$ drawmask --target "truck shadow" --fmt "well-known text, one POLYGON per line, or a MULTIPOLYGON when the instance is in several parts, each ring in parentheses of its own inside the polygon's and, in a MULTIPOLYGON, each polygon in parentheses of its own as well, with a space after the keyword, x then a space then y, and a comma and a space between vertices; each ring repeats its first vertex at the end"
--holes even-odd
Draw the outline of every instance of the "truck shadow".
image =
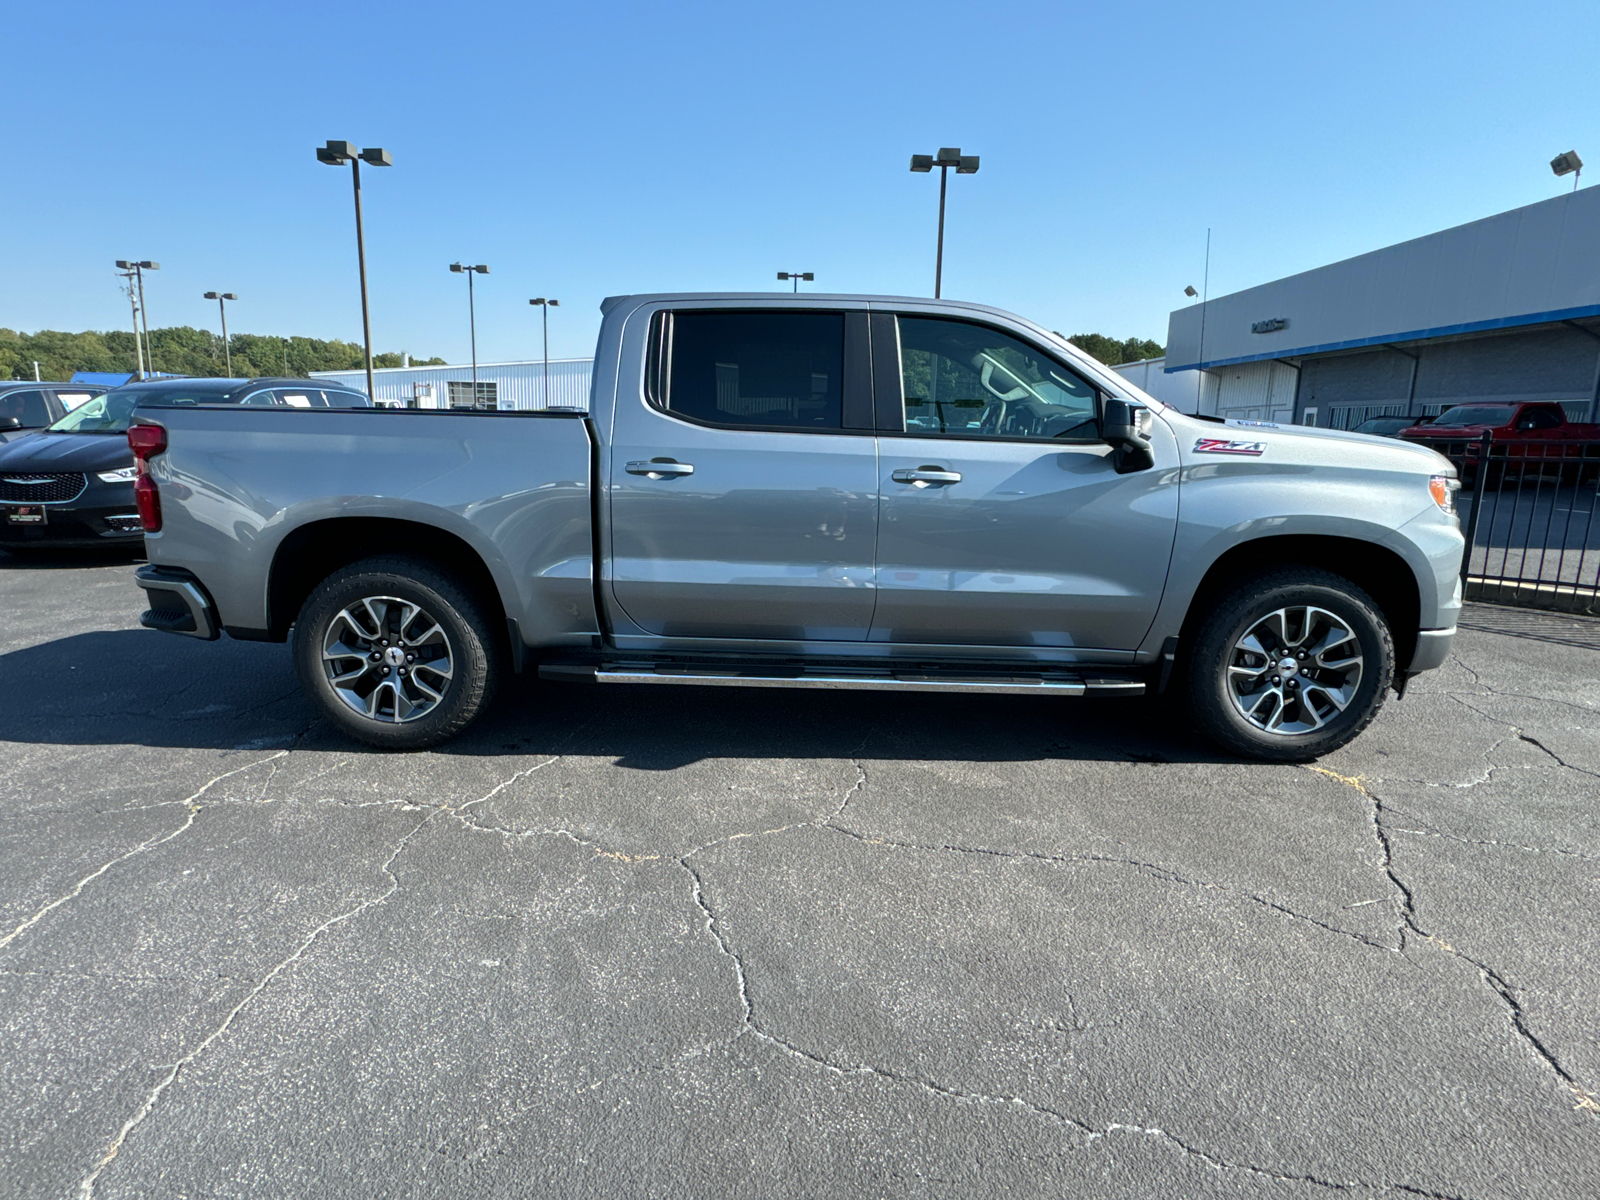
MULTIPOLYGON (((619 767, 662 772, 709 758, 885 757, 924 760, 1013 761, 1072 759, 1161 763, 1227 761, 1154 702, 666 686, 602 686, 545 682, 509 675, 492 710, 461 736, 433 753, 468 756, 567 754, 611 758, 619 767)), ((224 640, 208 644, 135 629, 81 633, 0 655, 0 738, 17 744, 137 745, 199 749, 363 749, 331 727, 301 694, 287 646, 224 640)))

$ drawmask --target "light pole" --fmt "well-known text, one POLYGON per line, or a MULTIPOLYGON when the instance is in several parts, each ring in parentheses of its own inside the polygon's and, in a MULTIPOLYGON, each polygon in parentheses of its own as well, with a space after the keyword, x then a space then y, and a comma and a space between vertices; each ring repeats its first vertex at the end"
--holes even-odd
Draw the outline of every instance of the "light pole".
POLYGON ((941 177, 936 262, 935 299, 940 298, 942 282, 942 251, 944 228, 947 178, 948 168, 955 167, 958 174, 971 174, 979 171, 979 156, 962 156, 960 148, 940 148, 937 157, 925 155, 912 155, 910 169, 914 173, 929 173, 934 166, 940 167, 941 177))
MULTIPOLYGON (((135 282, 135 274, 130 268, 117 272, 126 282, 126 291, 130 301, 132 325, 135 338, 137 378, 143 380, 145 373, 144 351, 139 319, 139 307, 135 282)), ((118 260, 118 267, 126 266, 126 260, 118 260)))
POLYGON ((450 264, 450 271, 456 273, 466 273, 469 286, 469 320, 471 336, 472 373, 473 395, 473 408, 479 407, 475 338, 475 305, 473 285, 473 274, 487 274, 491 271, 487 264, 466 265, 458 262, 450 264))
POLYGON ((794 281, 793 292, 798 293, 798 282, 803 280, 809 282, 814 281, 814 272, 794 273, 781 271, 777 273, 777 279, 781 281, 786 281, 790 280, 794 281))
POLYGON ((541 307, 543 327, 544 381, 544 406, 547 411, 550 407, 549 402, 550 396, 549 375, 548 336, 548 307, 559 306, 559 301, 554 299, 541 298, 530 299, 529 304, 541 307))
POLYGON ((373 166, 387 167, 392 165, 392 157, 386 150, 379 148, 360 149, 350 142, 329 140, 323 147, 316 148, 317 160, 327 165, 341 165, 347 161, 352 165, 359 271, 362 308, 366 374, 369 398, 375 402, 367 282, 365 264, 360 175, 359 170, 360 162, 364 161, 373 166))
POLYGON ((1559 155, 1551 161, 1550 165, 1554 174, 1559 178, 1571 172, 1574 176, 1574 191, 1577 190, 1583 164, 1575 149, 1559 155))
POLYGON ((140 369, 142 379, 147 363, 150 373, 154 373, 153 350, 150 340, 146 307, 142 284, 142 274, 144 270, 160 270, 160 264, 153 261, 116 260, 116 266, 133 276, 137 292, 136 341, 138 333, 138 325, 142 320, 144 349, 140 369))
POLYGON ((221 317, 222 333, 225 351, 226 375, 231 378, 231 348, 229 344, 226 324, 225 301, 237 300, 237 296, 232 293, 220 293, 212 291, 204 293, 204 298, 218 300, 221 317))

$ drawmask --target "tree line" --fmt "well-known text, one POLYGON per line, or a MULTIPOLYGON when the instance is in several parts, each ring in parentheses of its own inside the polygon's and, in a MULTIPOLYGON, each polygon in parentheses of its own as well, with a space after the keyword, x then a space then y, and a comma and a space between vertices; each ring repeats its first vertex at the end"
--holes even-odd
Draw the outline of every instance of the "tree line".
MULTIPOLYGON (((41 380, 69 380, 75 371, 135 372, 139 363, 132 331, 88 331, 77 333, 44 330, 29 335, 0 327, 0 379, 33 380, 36 361, 41 380)), ((359 344, 338 340, 234 333, 228 340, 234 377, 285 376, 302 377, 313 371, 354 370, 364 367, 363 349, 359 344)), ((222 337, 208 331, 182 326, 151 330, 147 350, 148 370, 186 376, 221 376, 228 372, 222 337)), ((401 367, 401 352, 374 354, 373 367, 401 367)), ((445 365, 445 358, 411 359, 413 366, 445 365)))
POLYGON ((1153 340, 1131 337, 1120 341, 1097 333, 1075 334, 1066 340, 1106 365, 1110 366, 1162 357, 1165 353, 1164 347, 1153 340))

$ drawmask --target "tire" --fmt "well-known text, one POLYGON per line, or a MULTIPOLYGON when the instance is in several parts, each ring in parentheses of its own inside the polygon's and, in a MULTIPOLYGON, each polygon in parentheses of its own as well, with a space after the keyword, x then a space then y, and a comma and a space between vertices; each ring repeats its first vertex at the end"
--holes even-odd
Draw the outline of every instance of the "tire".
POLYGON ((1311 567, 1291 567, 1249 578, 1219 597, 1200 621, 1184 664, 1185 688, 1192 715, 1205 734, 1221 747, 1245 757, 1272 762, 1307 762, 1346 744, 1363 731, 1378 714, 1393 676, 1395 655, 1392 635, 1378 605, 1360 588, 1336 574, 1311 567))
POLYGON ((460 733, 489 705, 498 676, 496 644, 482 603, 448 573, 427 562, 403 556, 381 556, 363 560, 335 572, 315 588, 302 606, 295 626, 293 656, 303 688, 333 725, 354 738, 385 749, 414 750, 437 745, 460 733))

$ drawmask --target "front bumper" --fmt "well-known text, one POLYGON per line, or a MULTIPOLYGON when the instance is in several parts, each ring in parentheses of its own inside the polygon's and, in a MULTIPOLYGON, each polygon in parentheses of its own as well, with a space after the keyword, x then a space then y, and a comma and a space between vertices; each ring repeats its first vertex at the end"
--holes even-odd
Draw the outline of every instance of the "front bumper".
POLYGON ((1413 675, 1440 667, 1448 658, 1457 629, 1453 626, 1447 629, 1419 631, 1416 649, 1404 674, 1413 675))
POLYGON ((107 484, 91 476, 87 486, 76 498, 66 503, 47 502, 42 505, 46 519, 43 524, 14 524, 7 514, 18 505, 0 502, 0 549, 105 547, 125 544, 135 546, 142 543, 143 531, 139 521, 131 482, 107 484))
POLYGON ((144 627, 196 637, 206 640, 216 640, 221 634, 214 603, 203 586, 191 573, 179 569, 147 564, 135 570, 135 580, 138 586, 145 590, 151 607, 140 615, 140 624, 144 627))

